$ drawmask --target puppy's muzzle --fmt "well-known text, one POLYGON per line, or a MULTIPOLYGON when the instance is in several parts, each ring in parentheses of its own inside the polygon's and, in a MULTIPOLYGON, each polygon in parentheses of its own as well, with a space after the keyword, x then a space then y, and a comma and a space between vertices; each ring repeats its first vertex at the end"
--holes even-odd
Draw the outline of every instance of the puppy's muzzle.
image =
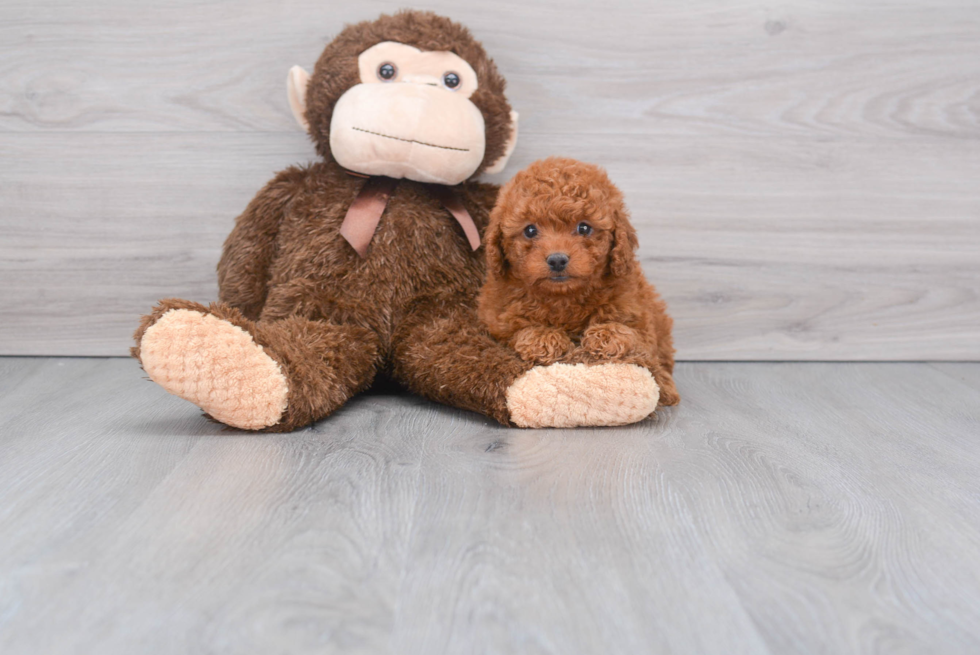
POLYGON ((545 259, 551 271, 557 273, 564 271, 568 264, 569 260, 569 256, 564 253, 552 253, 545 259))

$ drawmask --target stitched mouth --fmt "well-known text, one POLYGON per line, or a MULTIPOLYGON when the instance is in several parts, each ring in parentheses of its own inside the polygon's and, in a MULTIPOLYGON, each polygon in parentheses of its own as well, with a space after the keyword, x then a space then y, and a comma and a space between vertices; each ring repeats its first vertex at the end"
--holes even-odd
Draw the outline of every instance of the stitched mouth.
POLYGON ((357 127, 352 127, 353 130, 381 137, 404 142, 413 143, 429 147, 447 150, 465 152, 470 151, 468 149, 446 146, 439 145, 420 141, 412 139, 407 139, 384 134, 357 127))

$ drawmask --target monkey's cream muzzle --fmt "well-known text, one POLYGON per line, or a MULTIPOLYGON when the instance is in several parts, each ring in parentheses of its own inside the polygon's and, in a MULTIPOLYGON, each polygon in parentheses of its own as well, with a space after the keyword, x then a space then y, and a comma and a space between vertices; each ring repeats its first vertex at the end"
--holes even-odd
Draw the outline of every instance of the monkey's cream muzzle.
POLYGON ((358 173, 449 185, 459 184, 469 178, 482 163, 485 152, 485 125, 481 111, 465 96, 435 85, 407 81, 356 85, 343 94, 335 106, 330 128, 330 149, 337 162, 345 168, 358 173))

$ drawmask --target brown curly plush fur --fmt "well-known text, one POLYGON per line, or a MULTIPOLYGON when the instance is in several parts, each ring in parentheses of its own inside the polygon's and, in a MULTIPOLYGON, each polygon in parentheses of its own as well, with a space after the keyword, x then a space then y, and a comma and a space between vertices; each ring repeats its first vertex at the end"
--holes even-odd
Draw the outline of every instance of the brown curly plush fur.
MULTIPOLYGON (((433 400, 484 413, 505 424, 510 421, 504 392, 531 365, 488 335, 476 316, 475 300, 485 270, 482 252, 473 252, 453 216, 420 184, 403 179, 393 194, 373 238, 368 256, 362 259, 338 232, 346 211, 365 181, 342 170, 329 154, 329 128, 334 102, 357 81, 357 54, 382 41, 397 41, 425 49, 451 50, 469 62, 479 76, 479 89, 472 98, 485 117, 487 145, 484 166, 502 154, 510 131, 509 105, 503 95, 504 81, 477 41, 461 26, 430 13, 404 12, 345 28, 321 55, 308 88, 307 119, 322 162, 281 171, 249 204, 226 241, 218 268, 220 302, 207 307, 175 299, 165 300, 140 324, 133 353, 138 358, 143 334, 169 310, 190 310, 215 316, 243 329, 278 365, 288 384, 288 405, 280 421, 269 431, 290 431, 328 415, 382 374, 433 400)), ((454 188, 482 234, 498 192, 496 186, 469 181, 454 188)))
POLYGON ((624 361, 648 367, 660 388, 660 405, 674 405, 680 400, 672 376, 674 351, 671 335, 672 321, 663 302, 645 278, 633 252, 638 243, 621 194, 601 168, 575 160, 555 157, 537 161, 504 185, 492 214, 486 236, 488 276, 479 298, 479 315, 493 336, 511 346, 529 363, 624 361), (559 272, 551 270, 546 259, 557 252, 568 256, 567 268, 559 272), (538 232, 531 238, 524 231, 531 224, 538 232))

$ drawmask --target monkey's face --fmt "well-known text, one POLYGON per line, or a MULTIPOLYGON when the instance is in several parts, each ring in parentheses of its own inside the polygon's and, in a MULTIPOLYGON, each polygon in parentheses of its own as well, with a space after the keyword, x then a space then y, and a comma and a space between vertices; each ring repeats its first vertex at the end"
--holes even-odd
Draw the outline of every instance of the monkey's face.
POLYGON ((297 121, 310 134, 320 155, 356 173, 454 185, 480 174, 502 172, 517 142, 517 117, 504 96, 505 83, 493 62, 463 26, 429 12, 407 11, 348 26, 323 50, 312 77, 298 65, 290 70, 287 87, 290 106, 297 121))
POLYGON ((471 176, 483 161, 485 150, 485 129, 483 115, 470 99, 479 84, 476 73, 468 63, 454 53, 423 51, 401 43, 382 42, 364 51, 358 58, 360 82, 346 91, 336 103, 330 125, 330 146, 333 156, 340 165, 356 172, 444 184, 458 184, 471 176))

